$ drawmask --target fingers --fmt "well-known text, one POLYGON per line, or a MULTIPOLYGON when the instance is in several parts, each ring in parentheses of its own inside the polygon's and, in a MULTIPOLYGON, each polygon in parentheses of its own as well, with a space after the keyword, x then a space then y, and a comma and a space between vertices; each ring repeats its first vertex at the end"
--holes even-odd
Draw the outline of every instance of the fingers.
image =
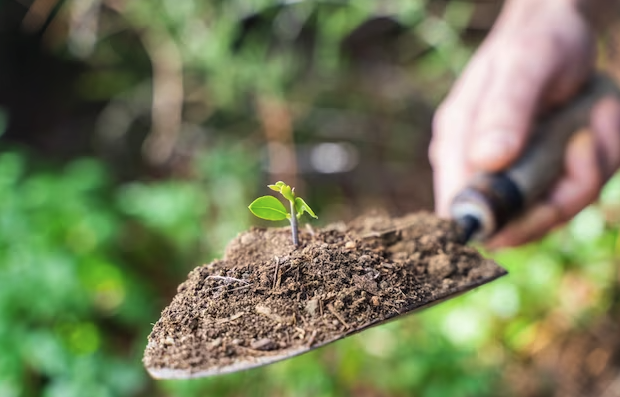
POLYGON ((486 171, 497 171, 506 167, 514 161, 525 145, 528 139, 531 121, 534 117, 543 91, 557 67, 556 61, 558 57, 554 56, 553 49, 542 40, 536 44, 530 43, 526 40, 520 38, 515 44, 507 49, 498 50, 493 65, 493 74, 479 107, 476 119, 472 127, 473 139, 469 159, 476 168, 486 171), (533 45, 543 47, 533 52, 547 55, 534 60, 531 57, 533 45))
POLYGON ((565 174, 557 184, 545 202, 534 207, 524 216, 514 221, 487 243, 490 248, 496 248, 519 245, 538 239, 551 230, 572 218, 580 211, 595 200, 605 182, 620 165, 620 103, 616 100, 606 99, 597 104, 593 110, 591 120, 592 132, 579 132, 574 136, 568 146, 565 162, 565 174))
POLYGON ((602 183, 596 155, 595 145, 591 134, 587 132, 582 132, 575 135, 569 143, 565 163, 565 175, 558 183, 548 200, 529 211, 525 215, 511 223, 488 243, 488 247, 495 248, 520 245, 538 238, 547 233, 555 227, 569 219, 593 200, 599 192, 602 183))
POLYGON ((518 34, 509 35, 510 39, 500 45, 496 45, 492 68, 492 77, 481 101, 475 121, 472 127, 473 139, 469 158, 473 166, 481 170, 490 172, 502 170, 516 160, 528 141, 532 121, 545 109, 564 103, 574 95, 590 75, 595 57, 594 52, 593 38, 583 20, 572 13, 562 13, 550 8, 547 23, 538 22, 525 31, 520 27, 512 27, 518 30, 518 34), (552 22, 570 27, 562 32, 556 31, 557 27, 552 22), (563 21, 555 21, 556 14, 564 15, 563 21))
POLYGON ((528 211, 527 215, 513 221, 492 238, 484 243, 486 247, 493 250, 501 248, 518 246, 537 239, 543 236, 562 222, 562 217, 561 210, 551 203, 546 202, 537 205, 528 211))

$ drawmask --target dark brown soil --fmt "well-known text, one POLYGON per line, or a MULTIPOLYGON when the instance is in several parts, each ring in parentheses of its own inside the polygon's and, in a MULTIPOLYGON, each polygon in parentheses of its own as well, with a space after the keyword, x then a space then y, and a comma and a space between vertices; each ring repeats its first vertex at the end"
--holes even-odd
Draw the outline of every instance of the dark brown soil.
POLYGON ((419 213, 396 219, 383 216, 363 217, 349 224, 335 224, 320 230, 302 229, 300 235, 301 246, 296 250, 290 241, 290 228, 268 229, 255 228, 240 235, 229 244, 225 258, 195 269, 178 289, 178 294, 164 311, 149 337, 144 359, 145 365, 155 377, 177 377, 202 376, 233 371, 274 361, 305 352, 307 348, 319 346, 414 309, 426 306, 504 275, 505 271, 490 260, 482 258, 474 249, 458 244, 458 229, 450 222, 440 220, 428 213, 419 213))

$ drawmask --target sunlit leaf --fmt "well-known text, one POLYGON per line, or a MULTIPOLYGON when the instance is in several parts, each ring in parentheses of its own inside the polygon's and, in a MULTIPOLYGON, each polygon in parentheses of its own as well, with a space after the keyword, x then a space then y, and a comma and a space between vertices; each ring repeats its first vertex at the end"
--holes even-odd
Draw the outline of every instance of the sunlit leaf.
POLYGON ((285 182, 279 181, 274 184, 268 186, 270 189, 279 192, 281 192, 281 188, 287 184, 283 183, 285 182))
POLYGON ((311 216, 316 219, 318 219, 318 218, 313 211, 302 198, 298 197, 296 198, 295 199, 295 208, 297 213, 297 217, 301 217, 301 214, 302 216, 304 212, 306 212, 311 216))
POLYGON ((280 192, 286 199, 290 201, 294 201, 295 199, 294 193, 289 185, 283 185, 280 192))
POLYGON ((272 196, 264 196, 258 198, 251 203, 248 207, 253 214, 258 217, 266 220, 277 221, 287 219, 288 214, 283 204, 276 198, 272 196))

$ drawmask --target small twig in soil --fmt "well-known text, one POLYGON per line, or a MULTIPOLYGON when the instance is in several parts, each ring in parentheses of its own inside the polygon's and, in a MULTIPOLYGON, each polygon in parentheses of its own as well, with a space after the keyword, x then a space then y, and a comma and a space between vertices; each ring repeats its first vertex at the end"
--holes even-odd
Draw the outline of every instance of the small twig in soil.
POLYGON ((297 327, 295 327, 295 328, 301 335, 300 339, 304 339, 306 334, 305 330, 301 328, 297 327))
POLYGON ((396 315, 400 315, 401 313, 399 307, 390 302, 387 301, 383 303, 384 305, 392 307, 391 308, 391 310, 393 310, 396 315))
POLYGON ((328 304, 327 307, 330 312, 347 328, 351 328, 350 327, 348 324, 337 310, 330 304, 328 304))
POLYGON ((307 344, 307 345, 309 348, 312 347, 313 344, 315 340, 317 334, 317 330, 313 330, 313 331, 307 344))
POLYGON ((306 225, 305 223, 305 227, 308 232, 311 236, 314 236, 315 234, 314 228, 312 227, 313 226, 307 223, 306 225))
POLYGON ((291 340, 290 335, 287 329, 284 330, 285 338, 287 345, 290 345, 291 344, 291 340))
POLYGON ((281 284, 282 274, 283 276, 282 267, 280 267, 279 271, 277 273, 277 278, 275 288, 279 288, 281 284))
POLYGON ((278 323, 278 326, 281 326, 281 324, 289 324, 293 323, 293 316, 283 317, 277 314, 273 313, 269 307, 258 304, 255 308, 256 313, 263 315, 275 322, 278 323))
POLYGON ((354 301, 353 302, 351 306, 354 308, 355 308, 366 302, 367 298, 363 297, 360 298, 354 301))
POLYGON ((217 276, 209 276, 205 278, 208 279, 214 279, 223 280, 229 283, 236 282, 240 282, 246 284, 248 284, 248 281, 231 277, 223 276, 219 276, 215 275, 217 276))
MULTIPOLYGON (((282 277, 289 271, 293 268, 292 266, 288 266, 288 268, 287 268, 281 272, 280 277, 282 277)), ((285 263, 284 265, 286 265, 285 263)))
POLYGON ((279 259, 276 256, 276 263, 275 270, 273 278, 272 290, 276 288, 277 280, 277 276, 279 271, 280 263, 279 259))
MULTIPOLYGON (((211 288, 205 291, 205 292, 209 292, 217 290, 221 290, 229 285, 230 284, 224 284, 226 285, 222 285, 215 287, 211 288)), ((228 290, 228 292, 230 292, 238 290, 247 288, 252 286, 254 284, 246 284, 246 285, 228 290)))
POLYGON ((235 288, 234 288, 228 291, 229 292, 231 292, 247 288, 251 287, 254 284, 248 284, 243 286, 235 288))
POLYGON ((235 320, 241 317, 245 314, 244 312, 240 312, 229 317, 221 319, 217 319, 216 322, 216 323, 221 324, 235 320))
POLYGON ((278 266, 279 266, 280 263, 284 263, 285 262, 290 258, 287 256, 281 258, 276 256, 274 256, 274 264, 267 266, 263 268, 264 271, 271 270, 273 267, 278 266))
POLYGON ((391 228, 393 229, 389 229, 381 231, 373 231, 361 236, 362 239, 375 238, 381 237, 386 235, 392 233, 398 232, 402 228, 391 228))
POLYGON ((323 300, 319 300, 319 311, 321 316, 323 316, 323 300))
POLYGON ((387 234, 396 233, 409 228, 415 225, 415 222, 408 222, 388 229, 377 231, 372 231, 360 237, 363 239, 370 238, 372 238, 381 237, 387 235, 387 234))

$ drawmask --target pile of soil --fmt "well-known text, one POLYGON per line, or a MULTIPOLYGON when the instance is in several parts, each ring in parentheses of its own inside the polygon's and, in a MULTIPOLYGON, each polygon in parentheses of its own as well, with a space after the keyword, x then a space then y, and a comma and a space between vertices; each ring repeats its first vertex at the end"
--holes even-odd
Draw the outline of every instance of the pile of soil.
POLYGON ((377 215, 360 218, 349 224, 335 224, 319 230, 308 228, 300 231, 301 246, 296 249, 291 241, 289 228, 254 228, 241 234, 230 243, 224 259, 194 269, 186 281, 178 287, 178 294, 164 311, 149 337, 143 363, 154 377, 183 378, 223 373, 276 361, 341 338, 367 326, 376 324, 414 309, 424 307, 492 280, 507 273, 492 261, 482 258, 474 249, 457 243, 460 231, 455 224, 439 219, 428 213, 417 213, 401 218, 392 218, 377 215))

